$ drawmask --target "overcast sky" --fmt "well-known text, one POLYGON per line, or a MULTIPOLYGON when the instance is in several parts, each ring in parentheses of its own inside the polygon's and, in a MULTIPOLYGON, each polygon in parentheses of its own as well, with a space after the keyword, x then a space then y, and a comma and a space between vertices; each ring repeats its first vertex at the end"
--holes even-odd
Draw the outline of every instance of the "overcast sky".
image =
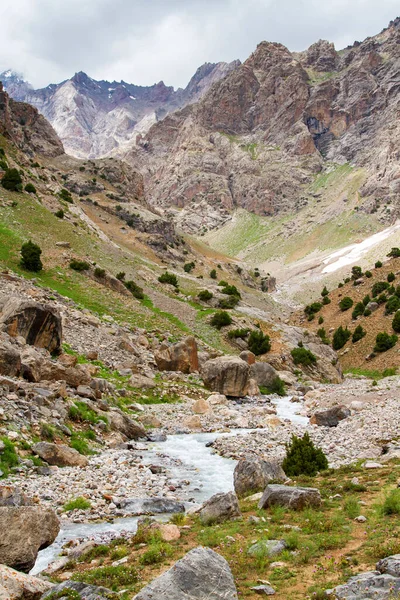
POLYGON ((81 70, 96 79, 121 80, 147 86, 163 79, 167 85, 185 86, 197 67, 206 62, 230 61, 237 58, 245 60, 261 40, 282 42, 292 50, 303 50, 320 38, 332 40, 338 49, 378 32, 400 13, 399 0, 0 0, 0 72, 8 68, 20 71, 36 88, 66 79, 81 70))

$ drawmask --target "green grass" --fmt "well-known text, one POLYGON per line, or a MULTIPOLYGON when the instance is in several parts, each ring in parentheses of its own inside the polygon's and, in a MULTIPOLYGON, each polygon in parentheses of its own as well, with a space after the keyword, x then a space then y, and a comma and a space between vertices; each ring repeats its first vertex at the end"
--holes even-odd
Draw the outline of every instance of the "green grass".
POLYGON ((136 583, 138 579, 137 569, 131 565, 127 564, 117 566, 107 566, 95 568, 85 572, 74 575, 73 579, 77 581, 82 581, 91 585, 107 587, 114 591, 121 587, 128 588, 136 583))
POLYGON ((74 510, 87 510, 91 508, 91 504, 90 501, 83 497, 79 497, 75 499, 68 502, 63 506, 63 511, 68 512, 74 510))
POLYGON ((351 374, 357 376, 363 376, 376 381, 380 380, 384 378, 396 375, 397 371, 396 367, 387 368, 383 371, 366 369, 359 367, 361 368, 349 368, 344 371, 345 374, 351 374))
POLYGON ((4 445, 4 449, 0 453, 0 470, 2 473, 1 477, 7 477, 9 474, 11 468, 17 466, 19 463, 19 458, 14 445, 7 437, 0 437, 0 441, 2 441, 4 445))

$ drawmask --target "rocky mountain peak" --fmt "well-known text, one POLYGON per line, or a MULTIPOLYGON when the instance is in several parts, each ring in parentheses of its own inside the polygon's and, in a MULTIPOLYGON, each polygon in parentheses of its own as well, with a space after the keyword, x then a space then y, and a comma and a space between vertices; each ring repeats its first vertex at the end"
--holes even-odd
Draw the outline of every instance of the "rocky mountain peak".
POLYGON ((317 43, 312 44, 304 54, 303 64, 307 67, 310 67, 320 72, 326 72, 335 71, 339 65, 340 57, 338 53, 336 52, 334 44, 328 41, 320 39, 317 43))

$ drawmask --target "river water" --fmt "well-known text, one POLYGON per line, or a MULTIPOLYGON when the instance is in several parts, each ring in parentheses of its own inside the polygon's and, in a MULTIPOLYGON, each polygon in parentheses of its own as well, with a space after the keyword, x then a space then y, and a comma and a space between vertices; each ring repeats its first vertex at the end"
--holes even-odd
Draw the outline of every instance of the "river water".
MULTIPOLYGON (((238 429, 225 433, 198 433, 167 436, 166 442, 148 443, 148 450, 144 455, 144 461, 148 464, 159 464, 166 460, 173 459, 168 464, 168 469, 173 479, 190 481, 190 491, 195 502, 202 503, 216 493, 233 490, 233 473, 236 465, 236 461, 222 457, 214 452, 207 444, 223 436, 240 436, 255 430, 243 429, 238 429)), ((116 519, 112 524, 108 522, 77 524, 73 523, 63 524, 58 537, 52 545, 39 553, 36 563, 30 574, 36 574, 44 570, 60 553, 62 547, 66 542, 79 538, 100 538, 102 535, 136 531, 138 517, 116 519)), ((291 397, 285 397, 272 400, 277 410, 277 416, 281 419, 287 419, 299 425, 307 425, 308 418, 297 413, 301 405, 291 402, 291 397)), ((168 519, 168 514, 159 519, 168 519)))

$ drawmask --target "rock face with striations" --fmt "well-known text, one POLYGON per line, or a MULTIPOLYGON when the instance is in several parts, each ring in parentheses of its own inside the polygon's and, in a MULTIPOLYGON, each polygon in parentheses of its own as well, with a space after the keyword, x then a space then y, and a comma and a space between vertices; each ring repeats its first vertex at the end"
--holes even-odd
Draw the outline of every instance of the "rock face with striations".
POLYGON ((189 552, 168 570, 143 589, 133 598, 136 600, 190 600, 237 600, 237 593, 233 577, 228 564, 224 558, 209 548, 198 547, 189 552))
POLYGON ((280 481, 286 481, 287 477, 282 468, 277 462, 271 462, 258 459, 248 459, 244 460, 240 460, 237 464, 234 471, 234 487, 236 494, 240 497, 261 491, 264 491, 268 483, 275 480, 280 481))
POLYGON ((31 448, 37 455, 49 464, 52 465, 61 467, 70 466, 85 467, 88 463, 88 459, 76 450, 65 445, 46 442, 38 442, 31 448))
POLYGON ((50 306, 37 303, 36 302, 23 300, 19 298, 11 298, 3 305, 0 317, 0 324, 5 332, 12 337, 20 336, 24 338, 27 344, 47 349, 50 353, 59 353, 61 348, 62 334, 62 326, 60 314, 57 310, 50 306))
POLYGON ((34 565, 38 552, 52 544, 59 532, 60 526, 57 516, 52 509, 38 506, 24 506, 20 507, 0 507, 0 564, 4 564, 22 572, 29 572, 34 565))
POLYGON ((54 587, 54 584, 46 580, 24 574, 4 565, 0 565, 0 596, 1 600, 39 600, 43 595, 54 587))
POLYGON ((162 371, 178 371, 184 373, 192 373, 199 370, 198 353, 197 344, 195 339, 192 335, 175 344, 162 343, 154 354, 158 369, 162 371))
POLYGON ((237 357, 223 356, 208 361, 202 366, 201 374, 206 388, 210 390, 227 396, 242 397, 246 395, 248 391, 250 376, 250 364, 237 357))

